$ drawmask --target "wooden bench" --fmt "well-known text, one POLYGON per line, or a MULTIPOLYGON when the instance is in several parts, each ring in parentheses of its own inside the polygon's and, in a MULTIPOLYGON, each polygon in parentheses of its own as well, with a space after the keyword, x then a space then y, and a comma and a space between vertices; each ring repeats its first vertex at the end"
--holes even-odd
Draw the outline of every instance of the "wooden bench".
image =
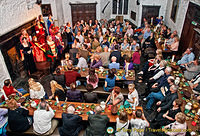
POLYGON ((31 124, 31 127, 26 131, 22 133, 23 132, 14 132, 10 130, 9 126, 7 126, 6 131, 7 129, 7 134, 12 135, 16 135, 14 136, 19 135, 19 136, 24 135, 29 135, 36 136, 36 135, 33 131, 33 127, 31 124))
MULTIPOLYGON (((98 94, 103 94, 108 95, 111 93, 109 92, 104 91, 103 87, 99 87, 97 88, 92 92, 94 92, 98 94)), ((79 90, 84 93, 88 92, 87 91, 85 86, 83 85, 81 85, 77 87, 77 90, 79 90)), ((121 93, 125 96, 129 95, 128 94, 128 89, 121 88, 121 93)))

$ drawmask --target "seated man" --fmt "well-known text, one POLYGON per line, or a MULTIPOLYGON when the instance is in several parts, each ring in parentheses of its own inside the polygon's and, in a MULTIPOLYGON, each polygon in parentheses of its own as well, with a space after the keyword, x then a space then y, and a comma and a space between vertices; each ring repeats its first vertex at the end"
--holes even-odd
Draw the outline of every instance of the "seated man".
POLYGON ((143 112, 139 109, 140 110, 138 110, 134 113, 134 117, 135 115, 136 117, 135 119, 131 119, 131 131, 132 129, 131 134, 131 136, 142 136, 144 135, 144 131, 137 131, 138 130, 145 130, 146 127, 149 127, 149 123, 145 117, 143 112), (134 131, 135 129, 136 131, 134 131))
POLYGON ((114 56, 112 56, 111 60, 113 62, 109 64, 109 69, 116 68, 114 69, 119 69, 120 68, 120 64, 118 63, 116 63, 117 58, 114 56))
MULTIPOLYGON (((16 90, 12 85, 12 83, 10 79, 6 79, 4 82, 3 90, 4 90, 6 96, 9 97, 11 95, 16 95, 17 92, 21 97, 22 95, 22 93, 16 90)), ((5 100, 5 98, 6 97, 2 96, 2 100, 5 100)))
POLYGON ((71 59, 72 61, 75 66, 77 63, 76 55, 78 52, 79 51, 77 47, 76 49, 76 45, 73 44, 72 47, 73 48, 69 50, 70 57, 70 61, 71 59))
POLYGON ((81 68, 88 68, 88 65, 86 59, 82 57, 80 52, 79 51, 76 55, 77 60, 78 58, 78 63, 76 67, 81 68))
POLYGON ((95 109, 95 115, 89 115, 88 119, 89 123, 89 126, 87 128, 85 134, 86 132, 86 136, 91 136, 89 135, 98 136, 104 136, 106 133, 106 126, 109 121, 109 117, 108 119, 107 115, 101 115, 102 111, 102 110, 101 106, 96 106, 95 109))
POLYGON ((80 81, 77 80, 78 77, 82 77, 81 76, 78 72, 74 71, 73 72, 72 66, 68 66, 68 71, 67 71, 64 73, 65 77, 65 84, 67 89, 70 89, 70 85, 71 83, 75 83, 77 87, 78 86, 80 85, 80 81))
POLYGON ((53 119, 53 118, 55 114, 54 113, 53 109, 47 104, 45 100, 41 100, 41 104, 40 102, 38 109, 34 111, 33 119, 34 121, 33 125, 34 133, 41 135, 49 135, 53 133, 57 126, 59 122, 57 121, 59 120, 53 119))
POLYGON ((170 93, 166 93, 168 94, 164 97, 165 98, 155 104, 158 106, 159 106, 159 109, 158 107, 157 112, 165 112, 171 108, 172 106, 173 101, 178 98, 177 91, 178 91, 178 87, 176 85, 172 85, 170 88, 170 93))
POLYGON ((150 93, 148 92, 155 92, 159 91, 162 86, 166 86, 166 84, 168 84, 167 80, 168 78, 171 74, 172 68, 170 67, 166 67, 165 70, 165 72, 163 76, 158 80, 156 80, 158 81, 151 86, 150 84, 149 87, 149 88, 145 89, 146 90, 144 94, 142 95, 146 96, 150 93), (150 86, 152 87, 150 89, 150 86))
POLYGON ((121 59, 121 53, 122 52, 118 51, 118 45, 115 45, 114 50, 110 55, 110 59, 111 59, 113 55, 114 56, 118 59, 115 61, 118 63, 120 63, 121 59))
POLYGON ((197 59, 193 61, 189 64, 187 64, 185 65, 186 71, 184 71, 184 75, 185 79, 190 80, 194 77, 199 73, 200 73, 200 60, 197 59))
POLYGON ((103 40, 100 45, 103 49, 107 46, 109 48, 110 47, 110 43, 107 41, 107 37, 104 37, 103 40))
POLYGON ((82 47, 83 48, 79 50, 80 53, 83 58, 85 58, 86 62, 88 60, 89 52, 87 49, 88 49, 88 45, 87 44, 83 44, 82 47))
POLYGON ((184 65, 194 60, 195 56, 193 52, 192 53, 192 48, 187 48, 187 49, 183 54, 181 60, 178 61, 177 64, 183 66, 184 68, 184 65))
POLYGON ((75 110, 75 109, 71 104, 67 109, 67 113, 64 113, 63 111, 62 116, 62 120, 63 124, 61 128, 59 128, 59 132, 60 136, 78 136, 78 135, 82 128, 81 121, 82 121, 82 117, 79 116, 74 114, 75 110))
POLYGON ((152 92, 145 98, 144 99, 145 101, 148 100, 146 107, 147 110, 150 110, 151 109, 153 104, 155 100, 161 100, 165 97, 167 93, 169 93, 170 86, 174 84, 174 77, 170 76, 169 76, 167 80, 168 81, 168 85, 167 83, 166 85, 161 87, 159 92, 152 92))

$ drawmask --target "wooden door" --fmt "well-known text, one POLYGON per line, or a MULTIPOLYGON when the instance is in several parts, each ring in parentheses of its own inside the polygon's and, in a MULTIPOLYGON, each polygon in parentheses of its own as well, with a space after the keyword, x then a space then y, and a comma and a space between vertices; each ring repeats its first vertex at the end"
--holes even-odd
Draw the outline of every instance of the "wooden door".
POLYGON ((71 5, 72 21, 72 22, 74 26, 76 22, 79 21, 83 20, 87 22, 90 20, 90 19, 94 21, 96 18, 96 3, 88 3, 86 4, 69 4, 71 5))
POLYGON ((200 6, 199 6, 195 4, 190 2, 188 8, 186 15, 184 24, 181 36, 180 44, 179 49, 181 54, 183 52, 189 47, 195 48, 194 46, 195 42, 194 41, 196 36, 197 38, 197 32, 195 32, 196 27, 197 28, 200 29, 200 6))
POLYGON ((142 19, 141 24, 143 24, 143 18, 146 18, 149 23, 150 23, 151 16, 152 17, 154 17, 155 18, 159 16, 160 6, 142 6, 142 19))
POLYGON ((198 59, 200 56, 200 29, 198 28, 196 28, 194 29, 195 33, 194 31, 194 36, 192 42, 193 40, 192 46, 193 44, 194 52, 195 55, 198 59))

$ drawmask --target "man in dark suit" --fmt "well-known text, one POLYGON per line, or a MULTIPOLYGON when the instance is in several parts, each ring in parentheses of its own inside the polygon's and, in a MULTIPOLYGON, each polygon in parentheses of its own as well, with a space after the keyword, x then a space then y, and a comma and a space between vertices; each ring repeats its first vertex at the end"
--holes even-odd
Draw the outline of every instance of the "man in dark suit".
POLYGON ((82 129, 81 120, 82 122, 82 117, 79 116, 74 114, 75 110, 75 109, 71 104, 67 109, 67 113, 62 113, 62 118, 63 124, 61 128, 59 128, 59 132, 61 136, 78 136, 79 133, 82 129))
POLYGON ((100 106, 96 106, 95 109, 95 115, 89 115, 88 119, 89 123, 89 125, 86 130, 86 136, 104 136, 106 133, 106 126, 109 121, 109 117, 108 119, 107 115, 101 115, 102 109, 100 106))
POLYGON ((121 59, 121 53, 122 52, 118 51, 118 45, 115 45, 114 50, 110 55, 110 61, 113 55, 114 56, 117 58, 116 62, 119 63, 120 63, 121 59))

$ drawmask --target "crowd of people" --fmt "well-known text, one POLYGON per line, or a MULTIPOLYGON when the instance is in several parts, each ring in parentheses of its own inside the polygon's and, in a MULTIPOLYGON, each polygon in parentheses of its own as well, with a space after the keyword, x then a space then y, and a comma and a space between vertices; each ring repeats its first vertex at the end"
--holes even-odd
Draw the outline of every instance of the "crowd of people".
MULTIPOLYGON (((180 110, 182 103, 177 94, 178 86, 175 82, 175 77, 172 76, 172 68, 167 66, 167 62, 163 57, 162 50, 155 45, 159 43, 159 39, 155 37, 155 33, 165 39, 166 48, 171 51, 167 57, 171 59, 173 55, 178 55, 179 39, 177 31, 171 32, 171 29, 165 25, 162 17, 154 19, 155 22, 149 23, 145 18, 141 28, 134 29, 128 22, 122 23, 119 21, 108 21, 104 19, 86 22, 82 20, 78 22, 72 27, 69 22, 60 27, 55 26, 50 14, 47 21, 47 29, 41 14, 36 21, 35 30, 30 36, 24 28, 20 38, 21 43, 19 47, 20 51, 21 59, 24 63, 24 66, 30 78, 28 80, 30 99, 41 99, 38 109, 34 111, 33 118, 28 116, 29 110, 19 104, 9 96, 17 95, 21 96, 27 93, 27 91, 19 91, 12 86, 11 80, 5 80, 3 89, 1 89, 2 99, 7 101, 9 110, 0 108, 0 114, 1 134, 6 135, 6 129, 7 123, 12 131, 23 132, 27 130, 32 125, 35 134, 42 135, 47 135, 52 134, 59 122, 53 118, 55 114, 52 108, 46 103, 45 99, 55 99, 56 96, 61 101, 99 103, 98 95, 93 90, 99 87, 99 75, 95 73, 95 69, 103 67, 109 69, 103 87, 104 91, 110 92, 105 104, 116 105, 130 104, 131 107, 139 105, 139 97, 138 92, 133 81, 128 83, 128 98, 126 99, 121 92, 121 88, 116 85, 115 81, 120 79, 116 73, 116 69, 122 69, 126 72, 129 70, 137 70, 142 66, 142 70, 138 74, 139 82, 145 82, 147 86, 144 94, 142 94, 143 100, 147 102, 145 110, 152 113, 152 105, 157 107, 157 114, 155 118, 149 121, 145 117, 143 111, 139 110, 133 112, 135 119, 128 120, 128 114, 122 111, 116 121, 116 136, 128 136, 129 132, 124 130, 131 129, 136 131, 130 131, 130 136, 140 135, 144 135, 144 131, 138 131, 135 129, 144 129, 148 127, 157 129, 163 127, 163 129, 187 129, 186 116, 180 110), (50 62, 50 71, 53 75, 52 80, 48 83, 50 90, 46 90, 41 83, 30 77, 36 70, 36 65, 40 62, 50 62), (77 70, 82 68, 89 68, 89 73, 86 78, 85 82, 87 93, 82 94, 76 87, 82 84, 79 80, 80 74, 77 70), (143 56, 145 62, 140 66, 140 57, 143 56), (130 51, 129 55, 122 55, 122 51, 130 51), (65 69, 64 75, 61 72, 61 67, 65 69)), ((200 59, 192 53, 192 48, 188 48, 183 54, 181 59, 176 62, 184 71, 184 75, 196 95, 198 100, 200 100, 200 59)), ((75 107, 71 104, 62 115, 62 127, 58 128, 61 136, 77 136, 83 128, 81 116, 75 115, 75 107)), ((101 115, 103 108, 100 106, 95 106, 95 115, 89 115, 88 120, 89 124, 85 132, 86 136, 95 135, 106 135, 106 125, 110 119, 105 115, 101 115)), ((177 132, 169 131, 163 131, 159 135, 185 135, 186 131, 177 132)))

